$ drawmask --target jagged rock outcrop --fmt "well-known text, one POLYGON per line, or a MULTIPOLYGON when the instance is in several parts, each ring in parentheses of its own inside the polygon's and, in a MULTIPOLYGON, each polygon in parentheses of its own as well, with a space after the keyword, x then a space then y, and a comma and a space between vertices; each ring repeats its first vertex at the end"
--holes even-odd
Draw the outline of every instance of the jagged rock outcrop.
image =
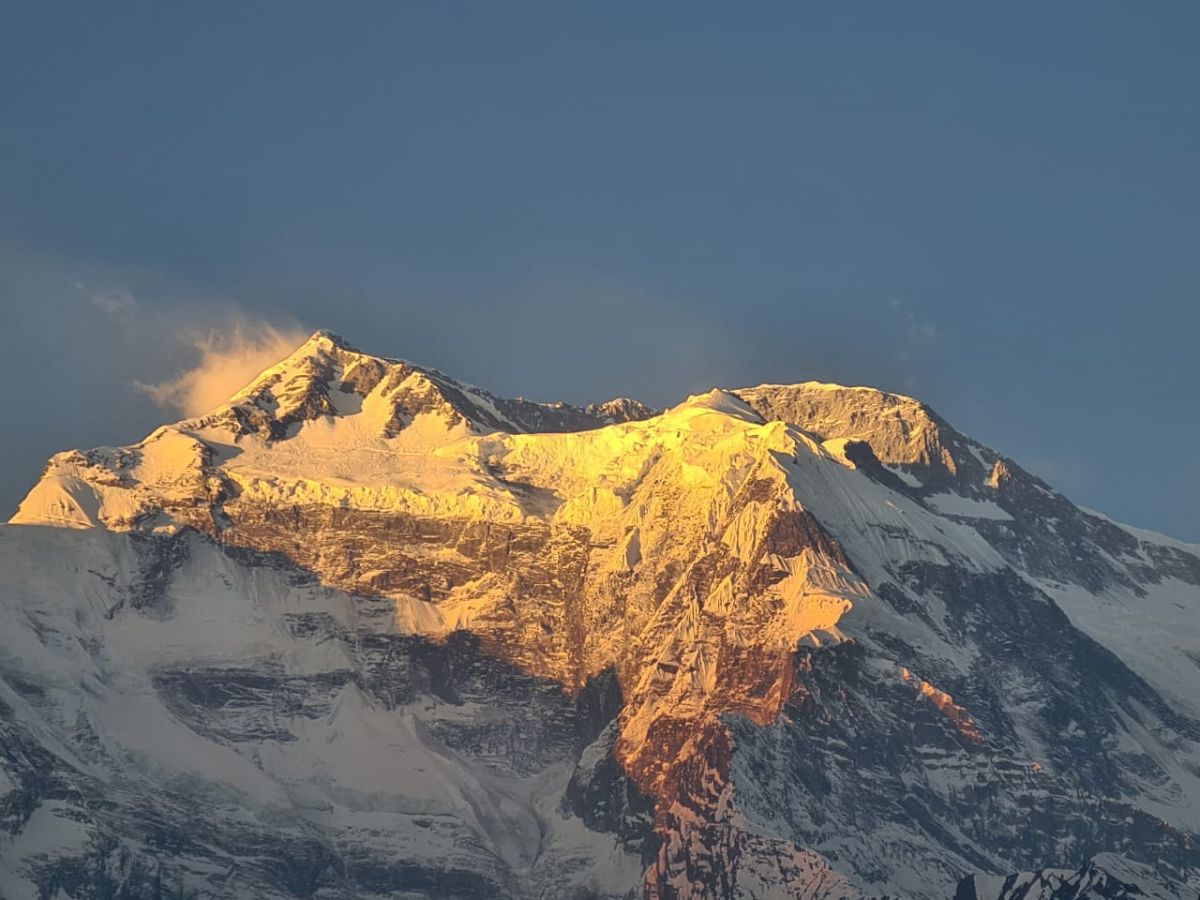
POLYGON ((1194 891, 1183 891, 1160 876, 1150 867, 1138 865, 1111 854, 1103 854, 1074 870, 1041 870, 1004 876, 970 876, 961 883, 954 900, 1077 900, 1184 900, 1193 896, 1194 891))
POLYGON ((0 893, 76 896, 547 897, 950 897, 963 876, 1042 870, 1113 852, 1179 889, 1200 884, 1200 668, 1200 550, 1084 512, 1013 462, 960 434, 920 402, 869 389, 810 384, 703 393, 660 415, 628 399, 580 408, 501 398, 409 363, 370 356, 323 331, 214 412, 158 430, 137 446, 58 454, 0 537, 0 824, 0 893))

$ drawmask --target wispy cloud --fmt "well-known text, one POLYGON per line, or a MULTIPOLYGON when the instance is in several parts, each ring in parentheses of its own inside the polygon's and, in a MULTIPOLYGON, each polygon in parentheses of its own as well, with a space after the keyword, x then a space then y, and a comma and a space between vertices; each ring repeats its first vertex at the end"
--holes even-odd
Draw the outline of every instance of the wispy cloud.
MULTIPOLYGON (((245 309, 233 300, 138 269, 78 263, 0 241, 0 298, 8 308, 21 311, 23 329, 36 341, 51 335, 54 349, 79 364, 72 378, 64 368, 64 380, 79 385, 79 372, 88 372, 85 388, 76 387, 79 397, 93 396, 121 411, 122 418, 150 424, 163 416, 142 399, 148 397, 154 405, 187 416, 198 415, 220 405, 263 370, 291 353, 310 333, 289 316, 245 309), (65 314, 73 307, 91 311, 91 315, 65 314)), ((40 351, 33 343, 20 349, 29 355, 40 351)))
MULTIPOLYGON (((905 368, 932 352, 939 337, 939 330, 931 323, 923 321, 899 298, 893 297, 888 300, 888 306, 900 320, 898 347, 895 353, 896 363, 905 368)), ((904 390, 911 392, 917 388, 917 380, 913 374, 907 373, 902 378, 904 390)))
POLYGON ((190 416, 201 415, 221 405, 262 371, 289 355, 308 335, 296 325, 282 328, 239 314, 223 327, 185 332, 179 339, 198 357, 196 364, 175 376, 156 383, 135 382, 135 386, 160 406, 190 416))
POLYGON ((901 352, 909 354, 910 359, 914 344, 931 342, 937 339, 939 335, 938 329, 931 323, 920 321, 914 312, 910 309, 898 298, 893 297, 888 300, 888 306, 902 318, 904 328, 905 346, 901 352))
POLYGON ((109 316, 118 317, 131 313, 137 306, 137 301, 132 291, 126 287, 100 287, 86 280, 69 279, 69 285, 80 300, 85 303, 109 316))
POLYGON ((93 306, 109 315, 115 316, 130 312, 136 307, 136 301, 132 293, 126 290, 109 290, 87 295, 88 302, 93 306))

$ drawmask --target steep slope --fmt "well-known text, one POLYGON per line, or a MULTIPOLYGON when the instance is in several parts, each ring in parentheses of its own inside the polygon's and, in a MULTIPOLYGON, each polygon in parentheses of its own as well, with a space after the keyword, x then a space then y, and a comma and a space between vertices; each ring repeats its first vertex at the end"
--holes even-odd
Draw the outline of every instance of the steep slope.
POLYGON ((964 875, 1061 867, 1112 851, 1175 885, 1196 885, 1200 826, 1200 559, 1196 548, 1124 528, 1076 507, 1011 461, 961 435, 920 402, 869 389, 810 384, 709 392, 657 416, 631 400, 582 409, 503 399, 410 364, 368 356, 323 331, 212 414, 161 428, 137 446, 57 455, 5 530, 0 670, 6 714, 0 870, 15 897, 53 886, 80 897, 100 875, 146 897, 157 879, 206 896, 530 896, 762 897, 950 896, 964 875), (183 845, 187 808, 206 808, 202 838, 183 845), (312 861, 298 883, 286 861, 299 854, 312 861), (131 727, 134 703, 147 710, 147 728, 131 727))
POLYGON ((390 629, 387 603, 328 589, 291 565, 245 553, 227 553, 192 533, 169 539, 95 531, 9 526, 0 531, 0 565, 7 579, 0 623, 4 649, 0 709, 4 778, 0 783, 0 896, 159 897, 569 896, 576 887, 618 896, 641 875, 642 860, 612 836, 595 834, 557 809, 577 752, 601 727, 585 701, 496 662, 463 637, 438 646, 390 629))

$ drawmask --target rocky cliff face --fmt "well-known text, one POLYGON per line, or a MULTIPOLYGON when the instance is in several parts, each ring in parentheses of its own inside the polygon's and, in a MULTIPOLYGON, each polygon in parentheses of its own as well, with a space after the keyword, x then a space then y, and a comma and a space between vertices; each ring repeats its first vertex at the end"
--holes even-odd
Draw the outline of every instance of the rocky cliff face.
POLYGON ((961 879, 1074 867, 1103 852, 1179 891, 1200 887, 1200 633, 1200 550, 1084 512, 1013 462, 961 435, 920 402, 868 389, 809 384, 701 394, 660 415, 628 399, 584 408, 505 400, 431 370, 363 354, 323 331, 212 414, 161 428, 137 446, 58 454, 0 537, 0 830, 0 894, 5 896, 618 897, 950 897, 961 879))

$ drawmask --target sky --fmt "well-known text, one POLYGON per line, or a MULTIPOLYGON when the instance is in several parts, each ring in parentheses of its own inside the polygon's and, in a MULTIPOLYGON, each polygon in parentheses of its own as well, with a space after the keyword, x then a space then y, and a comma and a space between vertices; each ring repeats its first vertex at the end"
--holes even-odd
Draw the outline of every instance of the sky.
POLYGON ((644 4, 478 3, 8 4, 0 31, 0 513, 6 518, 56 450, 133 442, 216 390, 197 373, 219 371, 230 384, 316 328, 331 328, 365 350, 434 366, 501 394, 583 402, 628 394, 663 407, 708 387, 816 380, 872 385, 921 397, 961 430, 1014 458, 1077 502, 1127 522, 1200 542, 1200 302, 1200 4, 1062 3, 644 4))

